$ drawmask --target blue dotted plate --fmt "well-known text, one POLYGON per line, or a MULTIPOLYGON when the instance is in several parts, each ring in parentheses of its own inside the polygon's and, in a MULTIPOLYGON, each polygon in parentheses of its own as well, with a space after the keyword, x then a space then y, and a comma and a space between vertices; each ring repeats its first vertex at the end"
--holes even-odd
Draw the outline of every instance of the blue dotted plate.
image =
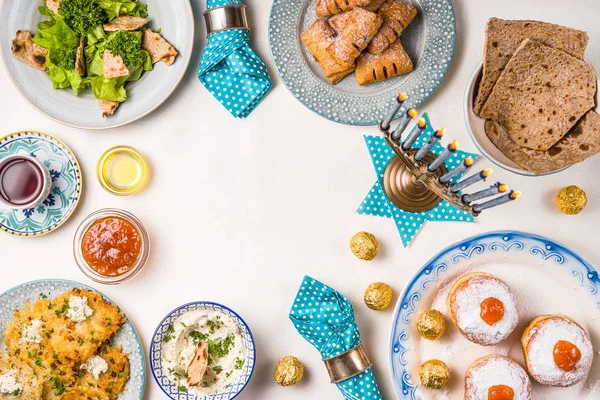
POLYGON ((352 74, 336 85, 331 85, 324 75, 319 65, 300 40, 300 34, 308 29, 317 18, 315 11, 315 0, 275 0, 271 11, 269 33, 271 53, 279 74, 285 85, 296 98, 307 107, 321 116, 336 122, 352 125, 375 125, 382 121, 401 90, 408 93, 409 97, 405 105, 409 107, 418 107, 436 90, 448 72, 454 53, 456 34, 456 24, 453 6, 451 0, 404 0, 417 7, 418 13, 413 21, 402 34, 401 41, 415 65, 415 70, 411 73, 361 87, 356 82, 352 74))
POLYGON ((50 194, 43 204, 37 207, 28 209, 12 209, 0 203, 0 230, 19 236, 30 237, 43 235, 52 232, 64 223, 70 216, 75 209, 79 201, 82 187, 82 178, 79 165, 74 155, 66 145, 52 136, 38 132, 29 131, 16 133, 0 138, 0 160, 8 156, 20 154, 35 157, 48 167, 53 182, 50 194))
MULTIPOLYGON (((476 236, 457 243, 443 250, 426 263, 410 281, 401 295, 395 309, 390 340, 390 360, 392 380, 398 397, 407 400, 427 400, 436 398, 434 394, 419 387, 417 367, 429 357, 421 358, 422 344, 415 328, 415 322, 419 314, 429 308, 434 308, 432 299, 438 294, 444 304, 438 310, 446 314, 445 299, 443 295, 454 280, 469 272, 480 271, 504 275, 503 280, 510 276, 513 291, 522 304, 520 329, 524 328, 529 318, 541 314, 578 312, 573 317, 596 338, 600 328, 598 323, 600 304, 600 280, 598 272, 586 261, 571 250, 549 239, 531 234, 513 231, 499 231, 476 236), (533 304, 535 309, 527 310, 533 304)), ((520 332, 513 332, 507 343, 484 349, 476 344, 474 349, 468 347, 466 339, 456 345, 460 352, 467 355, 474 353, 472 359, 466 360, 465 368, 473 361, 485 354, 498 352, 522 361, 521 347, 518 342, 520 332)), ((568 394, 561 388, 554 392, 543 389, 548 399, 580 398, 598 398, 590 394, 589 389, 600 381, 600 368, 596 365, 592 369, 586 384, 569 389, 568 394)), ((445 362, 459 362, 451 350, 453 343, 449 335, 460 336, 447 318, 447 332, 435 356, 445 362)), ((447 398, 462 398, 462 385, 452 385, 447 398)), ((454 370, 455 379, 460 380, 460 371, 454 370)), ((535 383, 532 391, 541 390, 541 386, 535 383)), ((427 355, 433 355, 430 348, 427 355)), ((427 342, 432 346, 437 342, 427 342)), ((598 343, 593 344, 598 349, 598 343)))
POLYGON ((154 333, 150 349, 150 366, 155 380, 164 393, 174 400, 229 400, 234 398, 243 391, 250 380, 253 373, 256 361, 255 344, 253 336, 248 326, 242 318, 232 310, 220 304, 209 302, 194 302, 182 306, 169 313, 161 322, 154 333), (246 361, 243 367, 239 381, 224 388, 223 391, 209 396, 205 396, 201 397, 186 393, 180 392, 175 384, 168 377, 162 366, 162 357, 163 345, 165 337, 168 333, 169 328, 177 318, 187 312, 196 310, 202 309, 221 312, 232 318, 237 324, 240 330, 246 354, 246 361))
MULTIPOLYGON (((75 282, 64 280, 40 280, 25 283, 11 289, 0 295, 0 337, 8 321, 12 319, 15 310, 23 307, 27 301, 32 302, 36 301, 41 294, 53 298, 76 287, 99 293, 94 288, 75 282)), ((127 317, 125 323, 114 337, 113 342, 116 346, 122 346, 124 352, 128 354, 130 365, 130 378, 125 387, 125 391, 118 396, 117 400, 139 400, 144 397, 146 369, 144 354, 140 339, 134 327, 127 317)), ((105 300, 114 304, 111 300, 103 296, 105 300)))

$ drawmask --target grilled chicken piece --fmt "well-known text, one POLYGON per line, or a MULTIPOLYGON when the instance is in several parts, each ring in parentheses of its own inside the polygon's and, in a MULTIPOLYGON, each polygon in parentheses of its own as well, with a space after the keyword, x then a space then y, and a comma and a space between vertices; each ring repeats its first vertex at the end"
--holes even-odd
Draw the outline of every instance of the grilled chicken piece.
POLYGON ((136 17, 132 16, 120 16, 115 18, 109 23, 103 24, 103 29, 106 31, 117 31, 121 30, 130 31, 136 30, 146 25, 150 20, 149 18, 136 17))
POLYGON ((119 102, 102 100, 98 100, 98 102, 99 106, 102 111, 102 117, 105 118, 113 114, 116 110, 120 104, 119 102))
POLYGON ((122 58, 120 55, 113 55, 109 50, 105 50, 103 56, 103 71, 104 77, 108 79, 125 76, 129 75, 129 71, 122 58))
POLYGON ((28 31, 20 30, 16 32, 15 40, 13 38, 11 50, 14 57, 40 70, 46 70, 46 57, 48 53, 48 50, 32 42, 33 35, 28 31))
POLYGON ((52 11, 53 13, 58 15, 58 12, 59 6, 62 0, 46 0, 46 7, 52 11))
POLYGON ((153 64, 162 61, 169 65, 173 64, 178 54, 179 54, 175 48, 159 34, 154 32, 150 29, 148 29, 144 32, 142 46, 143 49, 149 52, 153 64))
POLYGON ((200 384, 206 372, 208 365, 208 343, 203 341, 202 340, 199 344, 194 357, 187 370, 188 376, 187 383, 191 386, 195 386, 200 384))

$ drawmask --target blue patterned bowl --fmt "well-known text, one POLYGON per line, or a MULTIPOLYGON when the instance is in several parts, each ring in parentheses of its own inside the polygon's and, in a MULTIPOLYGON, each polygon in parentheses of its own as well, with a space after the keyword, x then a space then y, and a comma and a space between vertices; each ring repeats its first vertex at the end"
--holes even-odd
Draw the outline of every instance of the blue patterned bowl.
POLYGON ((232 399, 242 392, 250 380, 254 371, 256 361, 255 344, 253 336, 247 324, 237 313, 225 306, 216 303, 199 301, 190 303, 183 305, 169 313, 160 323, 153 336, 150 351, 150 364, 153 375, 157 383, 164 393, 174 400, 227 400, 232 399), (237 324, 241 333, 247 361, 244 365, 239 381, 234 384, 228 386, 218 393, 208 396, 201 397, 185 393, 179 391, 177 387, 169 378, 163 369, 161 356, 163 349, 164 338, 168 333, 169 328, 176 319, 187 312, 196 310, 203 309, 220 312, 227 315, 233 319, 237 324))
MULTIPOLYGON (((101 294, 106 301, 114 304, 111 300, 94 289, 88 286, 72 281, 71 280, 41 280, 24 283, 9 290, 0 295, 0 338, 8 322, 13 318, 13 314, 16 309, 22 308, 27 301, 34 302, 42 295, 52 298, 75 288, 81 288, 101 294)), ((130 378, 126 384, 124 392, 119 395, 117 400, 142 400, 145 389, 146 368, 143 348, 139 336, 130 320, 126 317, 125 323, 113 338, 113 345, 122 346, 124 352, 128 354, 130 365, 130 378)))
POLYGON ((414 20, 402 34, 401 41, 416 68, 411 73, 360 87, 352 76, 347 77, 336 85, 331 85, 324 75, 320 67, 300 39, 301 33, 307 30, 317 18, 315 10, 315 0, 274 0, 270 16, 269 35, 271 53, 278 72, 283 82, 291 93, 308 108, 327 119, 343 124, 367 126, 379 124, 392 107, 399 92, 404 91, 410 96, 404 106, 409 107, 418 107, 433 94, 446 75, 453 59, 456 37, 456 23, 453 6, 451 0, 404 0, 417 8, 418 13, 414 20))

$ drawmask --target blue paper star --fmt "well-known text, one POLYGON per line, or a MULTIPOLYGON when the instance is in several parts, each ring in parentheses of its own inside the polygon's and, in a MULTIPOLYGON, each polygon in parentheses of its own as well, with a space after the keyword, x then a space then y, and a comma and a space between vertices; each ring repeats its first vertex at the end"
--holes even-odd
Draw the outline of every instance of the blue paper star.
MULTIPOLYGON (((378 179, 358 208, 356 213, 394 219, 404 247, 408 246, 422 226, 427 221, 447 221, 474 222, 474 217, 468 212, 457 209, 444 200, 431 210, 419 213, 413 213, 405 211, 395 206, 388 198, 383 189, 383 178, 385 170, 389 162, 395 155, 394 151, 389 147, 382 136, 363 135, 369 151, 378 179)), ((446 160, 446 166, 451 169, 459 165, 469 156, 476 160, 479 155, 458 150, 446 160)), ((427 121, 427 127, 412 147, 420 148, 434 132, 427 114, 425 113, 421 116, 427 121)), ((438 142, 430 151, 437 155, 443 151, 444 147, 438 142)), ((462 174, 453 179, 453 183, 460 179, 462 174)))

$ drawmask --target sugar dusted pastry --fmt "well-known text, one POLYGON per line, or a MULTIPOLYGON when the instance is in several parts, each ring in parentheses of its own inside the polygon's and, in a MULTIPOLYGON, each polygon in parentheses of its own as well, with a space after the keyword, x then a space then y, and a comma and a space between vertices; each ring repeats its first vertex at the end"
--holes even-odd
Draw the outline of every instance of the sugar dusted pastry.
POLYGON ((465 400, 532 400, 532 387, 531 382, 525 370, 516 362, 510 358, 499 355, 490 355, 477 360, 470 366, 465 375, 465 400))
POLYGON ((335 84, 355 70, 355 65, 345 66, 340 65, 325 49, 334 41, 335 33, 327 21, 323 19, 318 19, 307 31, 303 33, 301 39, 323 70, 326 76, 332 84, 335 84))
POLYGON ((348 11, 355 7, 362 7, 374 12, 378 10, 385 1, 386 0, 316 0, 316 13, 318 17, 327 17, 348 11))
POLYGON ((326 49, 329 53, 340 65, 350 67, 366 48, 369 42, 376 34, 383 22, 382 17, 375 13, 366 10, 362 8, 354 8, 351 12, 346 26, 344 29, 326 49))
POLYGON ((591 368, 594 354, 591 339, 585 330, 577 323, 569 317, 562 315, 547 315, 535 318, 523 332, 521 340, 524 355, 528 371, 535 380, 544 385, 559 387, 569 387, 585 380, 591 368))
POLYGON ((365 85, 377 81, 379 81, 399 75, 408 73, 414 70, 412 61, 404 49, 400 41, 396 41, 383 52, 378 55, 374 55, 367 52, 363 53, 358 59, 358 63, 355 75, 356 80, 359 85, 365 85))
POLYGON ((373 54, 380 54, 398 39, 403 31, 413 20, 417 13, 416 8, 409 4, 393 0, 387 0, 378 13, 382 16, 384 21, 378 32, 368 45, 367 50, 373 54))
POLYGON ((452 287, 448 296, 448 310, 451 320, 464 337, 475 343, 485 346, 490 346, 498 344, 509 336, 517 326, 519 317, 515 298, 507 284, 495 276, 479 272, 463 275, 452 287))

